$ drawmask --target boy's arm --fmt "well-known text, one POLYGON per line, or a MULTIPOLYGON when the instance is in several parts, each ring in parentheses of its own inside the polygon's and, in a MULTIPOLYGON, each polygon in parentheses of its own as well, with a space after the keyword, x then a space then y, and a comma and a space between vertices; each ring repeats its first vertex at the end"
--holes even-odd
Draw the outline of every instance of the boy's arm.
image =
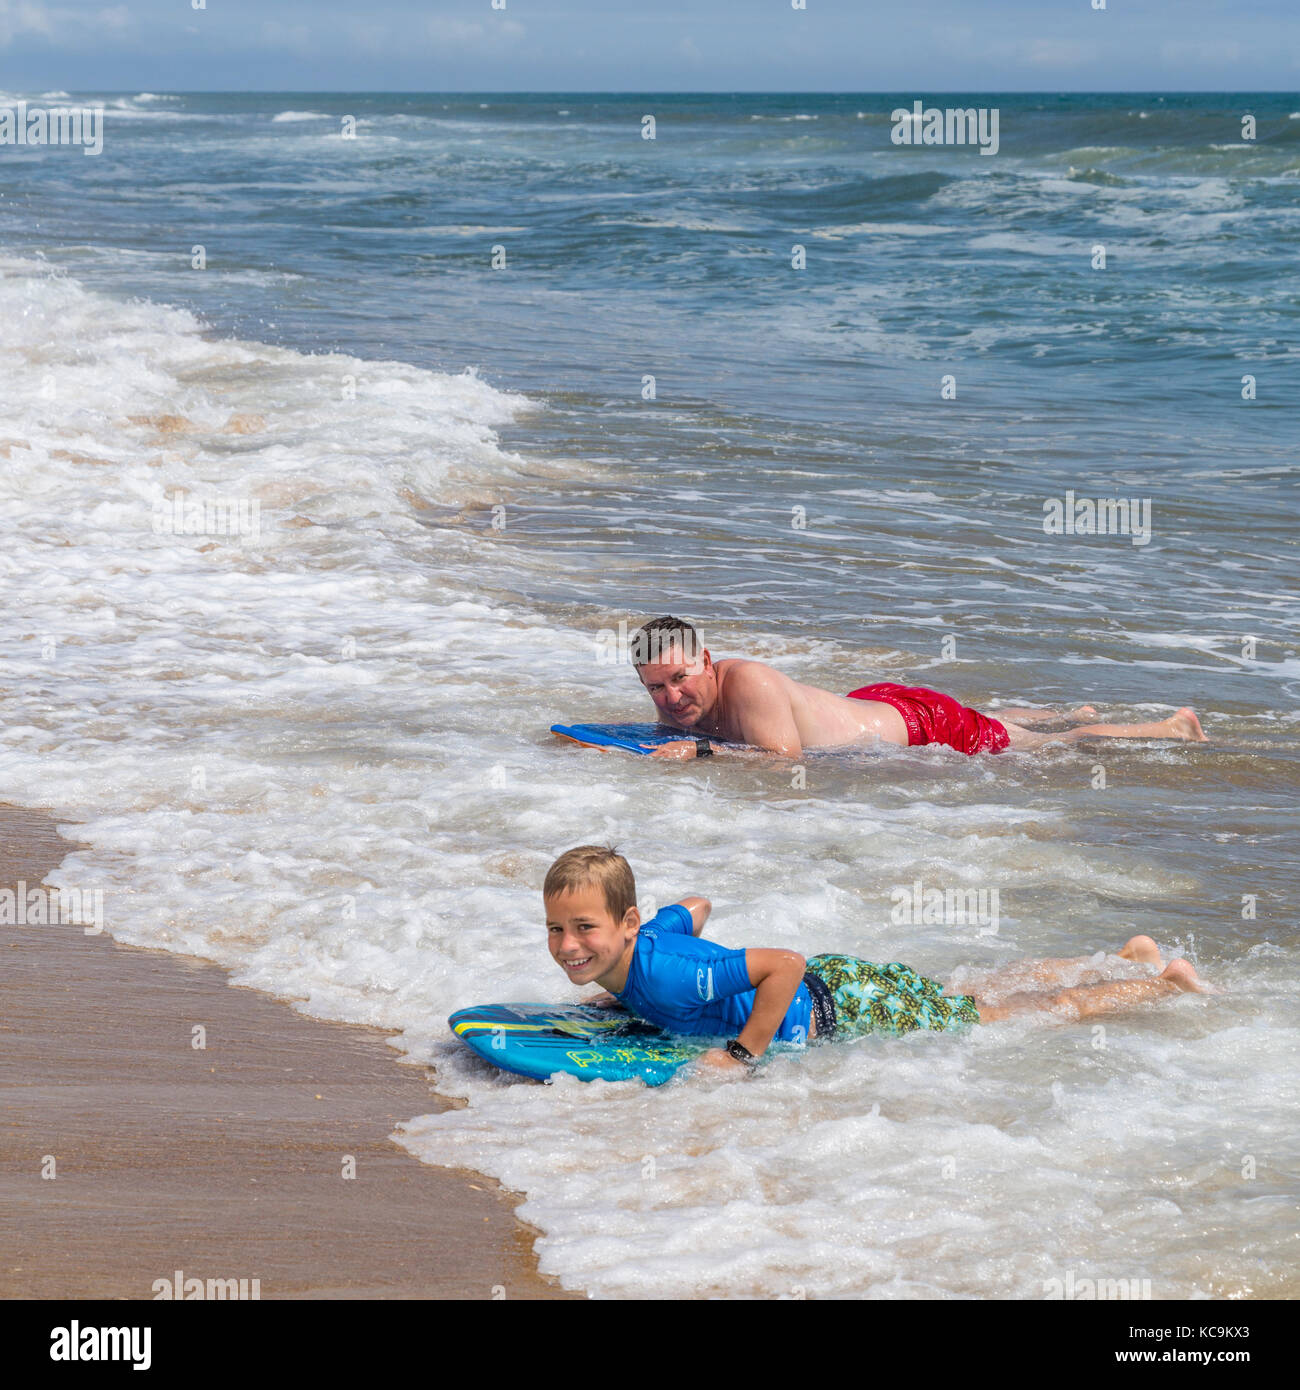
POLYGON ((755 949, 746 951, 746 967, 756 994, 748 1021, 738 1036, 738 1041, 756 1058, 762 1055, 770 1044, 787 1013, 802 982, 807 960, 796 952, 780 949, 755 949))
POLYGON ((702 934, 703 928, 711 911, 711 904, 708 899, 700 896, 689 896, 680 900, 678 905, 684 907, 691 915, 693 927, 692 935, 698 937, 702 934))

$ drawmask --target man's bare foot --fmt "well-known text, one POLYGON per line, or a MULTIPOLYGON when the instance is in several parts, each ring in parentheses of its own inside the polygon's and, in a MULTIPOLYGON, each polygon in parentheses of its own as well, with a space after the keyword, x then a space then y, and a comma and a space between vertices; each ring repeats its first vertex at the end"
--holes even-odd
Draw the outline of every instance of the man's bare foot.
POLYGON ((1077 723, 1084 723, 1096 717, 1097 713, 1096 708, 1091 705, 1082 705, 1073 710, 1066 712, 1062 717, 1077 723))
POLYGON ((1169 727, 1171 736, 1185 740, 1207 742, 1208 738, 1204 733, 1198 717, 1190 707, 1184 707, 1164 722, 1169 727))
POLYGON ((1169 963, 1159 978, 1175 985, 1181 990, 1187 992, 1210 993, 1216 992, 1200 980, 1190 962, 1185 959, 1179 958, 1169 963))
POLYGON ((1158 948, 1153 939, 1145 935, 1139 935, 1130 939, 1118 953, 1121 958, 1146 964, 1161 965, 1162 961, 1158 948))

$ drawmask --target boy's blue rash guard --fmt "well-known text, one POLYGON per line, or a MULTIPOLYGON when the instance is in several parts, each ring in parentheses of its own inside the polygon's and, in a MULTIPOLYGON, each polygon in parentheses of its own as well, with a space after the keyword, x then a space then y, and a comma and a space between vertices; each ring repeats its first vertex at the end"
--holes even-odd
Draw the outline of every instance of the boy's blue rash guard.
MULTIPOLYGON (((748 1021, 757 990, 749 982, 744 949, 731 949, 694 936, 691 912, 677 903, 664 908, 640 926, 625 987, 616 998, 635 1015, 676 1034, 734 1037, 748 1021)), ((802 1043, 807 1042, 812 998, 802 982, 774 1038, 780 1041, 802 1043)))

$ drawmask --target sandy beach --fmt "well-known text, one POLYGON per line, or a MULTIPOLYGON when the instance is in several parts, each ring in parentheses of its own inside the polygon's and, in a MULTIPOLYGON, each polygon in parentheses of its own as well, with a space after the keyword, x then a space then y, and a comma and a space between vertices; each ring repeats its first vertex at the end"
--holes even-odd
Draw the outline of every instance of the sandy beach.
MULTIPOLYGON (((537 1273, 532 1232, 515 1219, 511 1197, 482 1175, 422 1164, 388 1139, 396 1122, 452 1104, 432 1093, 430 1071, 399 1065, 379 1030, 304 1019, 283 1002, 229 984, 225 970, 204 962, 121 945, 74 925, 0 927, 4 969, 0 986, 0 1199, 10 1218, 0 1272, 0 1296, 9 1299, 86 1298, 152 1299, 159 1279, 258 1279, 261 1298, 549 1298, 570 1296, 537 1273), (205 1049, 191 1046, 195 1024, 206 1029, 205 1049), (348 1154, 355 1160, 355 1179, 342 1177, 348 1154)), ((0 805, 0 887, 39 884, 71 847, 44 814, 0 805)))

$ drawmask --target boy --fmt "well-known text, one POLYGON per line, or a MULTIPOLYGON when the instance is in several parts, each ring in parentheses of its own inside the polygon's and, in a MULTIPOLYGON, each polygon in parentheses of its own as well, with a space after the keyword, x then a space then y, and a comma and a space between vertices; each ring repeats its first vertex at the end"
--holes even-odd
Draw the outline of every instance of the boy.
MULTIPOLYGON (((944 994, 941 986, 900 964, 877 965, 838 953, 806 958, 785 949, 732 950, 699 938, 712 906, 703 897, 687 897, 641 924, 630 865, 613 847, 580 846, 558 857, 547 873, 543 889, 550 953, 574 984, 598 983, 610 994, 588 1002, 622 1004, 639 1017, 675 1033, 730 1037, 725 1047, 704 1052, 696 1064, 730 1071, 754 1065, 774 1039, 801 1045, 816 1037, 848 1039, 873 1031, 904 1032, 924 1028, 936 1031, 1043 1010, 1073 1020, 1182 992, 1207 992, 1187 961, 1175 960, 1160 975, 1060 988, 1061 976, 1084 965, 1084 959, 1032 962, 1015 967, 1011 978, 1036 988, 997 999, 997 971, 980 988, 980 996, 944 994)), ((1148 965, 1162 964, 1154 941, 1138 935, 1119 952, 1121 958, 1148 965)))

